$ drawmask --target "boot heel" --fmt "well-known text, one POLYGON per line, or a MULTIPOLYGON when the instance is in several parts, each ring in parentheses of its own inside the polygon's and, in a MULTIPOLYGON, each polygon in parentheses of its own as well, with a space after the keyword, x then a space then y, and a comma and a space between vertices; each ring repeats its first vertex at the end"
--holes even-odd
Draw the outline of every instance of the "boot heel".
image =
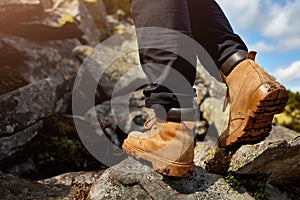
POLYGON ((271 83, 265 83, 260 86, 255 92, 252 99, 251 100, 251 107, 248 109, 253 113, 250 113, 250 116, 254 118, 258 121, 264 122, 269 122, 273 120, 273 116, 282 112, 283 112, 288 100, 288 93, 286 89, 280 84, 278 82, 275 82, 271 83))
POLYGON ((271 83, 265 83, 260 86, 255 92, 251 101, 251 106, 248 110, 250 111, 248 121, 247 119, 247 124, 244 130, 244 135, 239 139, 250 141, 256 143, 265 139, 269 134, 272 128, 272 123, 274 115, 283 112, 285 107, 288 100, 288 93, 282 85, 277 82, 273 82, 271 83))
POLYGON ((253 101, 256 102, 256 107, 252 108, 254 110, 254 114, 257 116, 271 116, 275 114, 279 114, 279 113, 283 112, 288 100, 288 93, 286 89, 280 84, 276 82, 272 83, 266 83, 260 86, 253 96, 253 101))

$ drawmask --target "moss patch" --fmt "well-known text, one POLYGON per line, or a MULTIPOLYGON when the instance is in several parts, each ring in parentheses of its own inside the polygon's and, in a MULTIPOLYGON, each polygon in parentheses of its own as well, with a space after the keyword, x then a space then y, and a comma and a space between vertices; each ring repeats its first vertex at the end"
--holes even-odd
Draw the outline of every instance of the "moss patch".
POLYGON ((91 188, 92 184, 84 183, 79 183, 81 184, 77 184, 73 185, 78 188, 77 189, 76 193, 73 198, 72 200, 89 200, 88 195, 91 188))
POLYGON ((73 16, 71 14, 67 13, 63 15, 62 15, 59 21, 59 26, 63 26, 67 23, 74 23, 74 21, 75 21, 73 16))
POLYGON ((237 175, 237 174, 230 173, 225 177, 225 181, 232 187, 236 190, 240 190, 241 188, 245 188, 255 199, 260 200, 265 200, 269 199, 270 195, 270 194, 266 192, 266 183, 259 180, 254 179, 250 180, 252 179, 250 177, 237 175))

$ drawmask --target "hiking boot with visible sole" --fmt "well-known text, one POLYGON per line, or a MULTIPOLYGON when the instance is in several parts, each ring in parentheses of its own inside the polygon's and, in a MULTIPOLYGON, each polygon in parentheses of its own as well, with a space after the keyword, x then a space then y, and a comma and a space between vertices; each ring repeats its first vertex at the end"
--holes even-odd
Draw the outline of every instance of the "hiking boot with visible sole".
POLYGON ((288 93, 284 86, 283 86, 272 77, 265 72, 261 67, 254 62, 256 52, 250 52, 246 57, 246 59, 237 64, 226 77, 223 73, 223 78, 228 88, 228 93, 231 105, 230 108, 230 117, 228 127, 221 135, 218 141, 218 147, 238 147, 244 144, 252 144, 257 143, 265 139, 271 131, 274 114, 282 113, 288 100, 288 93))
POLYGON ((173 108, 168 112, 166 121, 162 120, 155 116, 145 123, 145 127, 149 129, 148 131, 144 133, 135 131, 130 133, 122 146, 123 149, 134 157, 143 159, 151 162, 154 170, 164 175, 179 177, 188 177, 192 175, 194 166, 193 157, 194 159, 194 143, 193 132, 195 116, 195 108, 184 108, 186 109, 173 108))

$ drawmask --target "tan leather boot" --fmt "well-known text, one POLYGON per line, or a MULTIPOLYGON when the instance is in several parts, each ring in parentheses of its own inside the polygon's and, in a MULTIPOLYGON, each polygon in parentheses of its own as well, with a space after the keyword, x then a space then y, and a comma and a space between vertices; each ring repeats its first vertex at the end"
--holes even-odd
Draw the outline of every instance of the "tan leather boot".
POLYGON ((276 81, 269 75, 258 65, 253 61, 257 52, 249 52, 245 60, 244 60, 234 67, 232 71, 226 76, 222 76, 228 88, 231 105, 229 123, 227 128, 221 135, 218 142, 218 147, 238 147, 244 144, 251 144, 259 142, 265 139, 269 134, 271 127, 274 114, 281 113, 286 105, 288 98, 288 93, 284 87, 280 83, 276 81))
POLYGON ((189 177, 193 172, 194 165, 193 161, 194 155, 194 143, 193 132, 195 116, 195 109, 191 108, 181 109, 173 108, 168 112, 166 121, 161 120, 156 116, 146 122, 145 127, 150 129, 147 132, 143 133, 135 131, 130 133, 124 142, 122 148, 127 152, 131 154, 135 157, 144 159, 151 162, 153 169, 162 174, 169 176, 182 177, 189 177))

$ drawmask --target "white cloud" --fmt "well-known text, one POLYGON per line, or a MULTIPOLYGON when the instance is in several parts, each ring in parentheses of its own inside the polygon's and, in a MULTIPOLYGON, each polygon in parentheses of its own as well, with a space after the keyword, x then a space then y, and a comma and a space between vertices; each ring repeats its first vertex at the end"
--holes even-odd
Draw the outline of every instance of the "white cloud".
POLYGON ((286 1, 286 4, 283 6, 267 1, 266 10, 267 12, 262 14, 266 19, 264 23, 261 24, 262 32, 266 37, 278 38, 295 37, 299 37, 300 27, 300 23, 298 19, 299 19, 300 15, 299 11, 300 7, 300 0, 297 0, 293 1, 286 1))
POLYGON ((267 44, 267 43, 263 41, 261 41, 257 42, 257 43, 253 45, 249 45, 249 49, 252 49, 259 52, 271 52, 276 50, 273 45, 267 44))
POLYGON ((249 45, 249 49, 253 49, 259 52, 270 52, 287 51, 300 48, 300 37, 286 37, 288 38, 283 38, 274 42, 267 42, 263 40, 257 42, 257 43, 249 45))
POLYGON ((234 28, 236 28, 244 32, 250 31, 259 33, 265 39, 251 46, 259 48, 256 50, 262 50, 270 52, 275 50, 286 51, 300 48, 300 20, 298 20, 300 17, 300 0, 285 0, 284 4, 275 3, 273 0, 252 0, 251 2, 247 1, 225 0, 216 0, 224 10, 234 28))
POLYGON ((273 74, 276 79, 280 82, 288 89, 294 92, 300 92, 300 60, 298 60, 285 67, 280 67, 275 70, 274 74, 273 74))
POLYGON ((300 33, 299 31, 299 35, 294 37, 286 37, 280 40, 277 44, 277 46, 275 50, 281 50, 285 51, 293 49, 296 49, 300 47, 300 33))
POLYGON ((256 25, 256 21, 257 13, 259 13, 259 0, 252 0, 250 4, 249 1, 245 1, 225 0, 217 0, 217 1, 223 9, 223 10, 233 24, 238 26, 243 29, 247 29, 256 25))
MULTIPOLYGON (((286 67, 282 68, 284 67, 277 68, 274 74, 274 75, 276 78, 277 79, 284 84, 288 84, 290 85, 296 82, 300 82, 300 60, 298 60, 290 64, 290 66, 286 67)), ((300 86, 296 86, 294 84, 293 87, 300 87, 300 86)))

